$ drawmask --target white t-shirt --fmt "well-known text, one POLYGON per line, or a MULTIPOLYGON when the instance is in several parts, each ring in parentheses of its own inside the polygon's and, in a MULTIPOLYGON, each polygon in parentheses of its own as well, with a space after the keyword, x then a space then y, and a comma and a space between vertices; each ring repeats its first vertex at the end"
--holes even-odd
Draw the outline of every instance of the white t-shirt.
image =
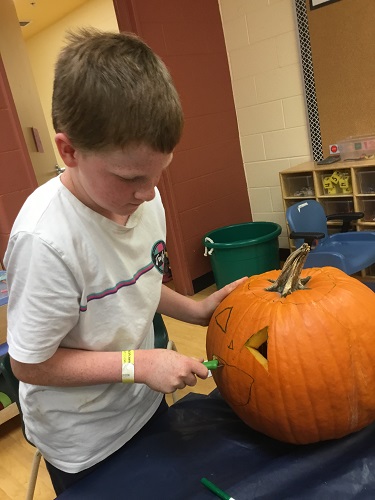
MULTIPOLYGON (((69 348, 100 351, 115 351, 153 348, 154 338, 152 320, 160 299, 166 230, 164 211, 158 191, 154 200, 142 204, 123 227, 84 206, 59 180, 55 178, 38 188, 26 201, 14 224, 5 258, 9 292, 8 315, 8 342, 10 355, 18 361, 26 363, 40 363, 50 358, 59 346, 69 348)), ((23 412, 27 437, 39 448, 46 460, 59 469, 71 473, 79 472, 106 458, 133 437, 153 415, 163 396, 142 384, 106 384, 73 388, 31 385, 20 382, 20 399, 23 412)))

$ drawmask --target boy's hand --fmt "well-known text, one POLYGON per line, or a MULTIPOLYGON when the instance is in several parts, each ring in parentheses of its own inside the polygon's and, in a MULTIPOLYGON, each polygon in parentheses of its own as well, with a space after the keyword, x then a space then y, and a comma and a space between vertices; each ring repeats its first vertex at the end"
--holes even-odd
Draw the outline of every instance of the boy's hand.
POLYGON ((221 289, 215 292, 209 296, 205 299, 199 302, 200 307, 201 305, 202 311, 201 315, 202 317, 202 321, 200 324, 203 326, 207 326, 210 320, 213 313, 217 307, 225 297, 231 293, 235 288, 246 281, 249 277, 244 277, 227 285, 221 289))
POLYGON ((203 360, 199 360, 182 355, 173 350, 161 349, 155 349, 151 350, 136 350, 134 354, 135 376, 135 382, 147 384, 153 390, 164 393, 171 393, 178 389, 182 389, 188 386, 195 386, 197 382, 197 378, 206 379, 208 375, 208 369, 202 364, 203 360))

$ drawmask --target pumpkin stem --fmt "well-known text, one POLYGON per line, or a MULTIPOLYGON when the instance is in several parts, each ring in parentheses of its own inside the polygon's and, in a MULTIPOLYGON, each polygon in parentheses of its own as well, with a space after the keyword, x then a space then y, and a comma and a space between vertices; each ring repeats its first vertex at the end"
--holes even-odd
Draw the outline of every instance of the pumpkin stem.
POLYGON ((305 278, 300 278, 300 275, 307 256, 310 250, 310 246, 306 243, 305 243, 292 253, 289 256, 285 262, 280 275, 276 280, 269 280, 274 284, 266 289, 268 291, 275 291, 281 294, 281 297, 285 297, 296 290, 306 289, 305 285, 312 278, 309 276, 305 278))

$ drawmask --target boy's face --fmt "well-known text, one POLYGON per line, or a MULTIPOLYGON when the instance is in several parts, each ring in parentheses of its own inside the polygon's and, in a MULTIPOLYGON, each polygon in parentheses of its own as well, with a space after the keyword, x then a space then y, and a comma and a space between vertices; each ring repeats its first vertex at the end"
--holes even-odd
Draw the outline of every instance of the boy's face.
POLYGON ((159 181, 163 171, 171 162, 173 155, 156 152, 146 145, 128 147, 124 150, 120 149, 104 153, 85 153, 72 149, 71 158, 72 162, 67 162, 62 153, 64 161, 68 167, 62 175, 61 179, 65 186, 82 202, 95 211, 111 219, 121 223, 130 215, 144 202, 152 200, 155 196, 155 188, 159 181))

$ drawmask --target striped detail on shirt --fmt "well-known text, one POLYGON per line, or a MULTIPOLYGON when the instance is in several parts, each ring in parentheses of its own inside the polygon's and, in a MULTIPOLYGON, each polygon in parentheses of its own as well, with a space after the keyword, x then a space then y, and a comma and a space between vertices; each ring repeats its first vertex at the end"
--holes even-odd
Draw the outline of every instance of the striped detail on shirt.
POLYGON ((129 286, 134 285, 140 277, 150 271, 154 268, 154 265, 151 261, 148 265, 142 268, 135 273, 131 279, 121 281, 114 286, 105 290, 101 292, 95 293, 88 295, 86 300, 86 304, 80 304, 80 312, 85 312, 87 309, 87 305, 90 301, 100 299, 110 295, 115 294, 122 288, 129 286))

